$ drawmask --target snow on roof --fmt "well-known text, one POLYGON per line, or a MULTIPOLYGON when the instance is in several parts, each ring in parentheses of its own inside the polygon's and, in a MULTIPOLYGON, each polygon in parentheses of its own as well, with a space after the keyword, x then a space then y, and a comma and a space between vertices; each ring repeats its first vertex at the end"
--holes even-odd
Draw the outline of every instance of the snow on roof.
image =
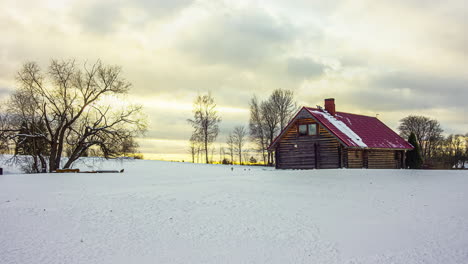
POLYGON ((309 108, 305 108, 308 112, 346 145, 350 147, 373 148, 402 149, 412 149, 412 146, 391 129, 375 117, 353 114, 338 111, 334 117, 323 109, 309 108))
MULTIPOLYGON (((358 135, 350 128, 343 122, 337 119, 326 111, 327 110, 318 111, 320 110, 308 110, 311 112, 315 114, 321 115, 329 121, 332 125, 338 129, 352 141, 358 146, 364 148, 368 147, 358 135)), ((351 123, 351 122, 348 117, 349 123, 351 123)))

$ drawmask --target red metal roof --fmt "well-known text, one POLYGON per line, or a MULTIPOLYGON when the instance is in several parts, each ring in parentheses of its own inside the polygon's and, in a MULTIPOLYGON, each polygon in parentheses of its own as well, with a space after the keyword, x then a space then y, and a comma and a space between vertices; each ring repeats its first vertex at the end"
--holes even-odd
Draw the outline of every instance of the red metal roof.
MULTIPOLYGON (((348 147, 363 148, 399 149, 413 149, 413 146, 401 137, 377 118, 372 117, 341 112, 336 112, 336 116, 332 116, 322 109, 304 107, 314 118, 339 139, 342 143, 348 147)), ((270 148, 278 142, 284 132, 282 132, 271 145, 270 148)), ((289 125, 285 129, 286 131, 289 127, 289 125)))

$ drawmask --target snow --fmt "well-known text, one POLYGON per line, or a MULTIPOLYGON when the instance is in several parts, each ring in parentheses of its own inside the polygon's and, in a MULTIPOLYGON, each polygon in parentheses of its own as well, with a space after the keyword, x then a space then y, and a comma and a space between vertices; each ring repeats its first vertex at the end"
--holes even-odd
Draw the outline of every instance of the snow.
POLYGON ((338 129, 349 138, 358 146, 365 148, 367 146, 357 134, 343 122, 337 119, 327 112, 325 110, 321 111, 312 110, 313 113, 322 115, 324 117, 338 129))
POLYGON ((347 122, 351 125, 352 125, 352 121, 347 117, 341 116, 343 115, 336 114, 336 116, 342 119, 346 119, 347 122))
MULTIPOLYGON (((8 174, 0 176, 0 264, 19 263, 299 263, 468 263, 468 179, 466 171, 390 170, 305 170, 289 171, 258 167, 225 166, 136 160, 127 162, 93 162, 95 169, 125 169, 125 173, 97 174, 8 174)), ((87 170, 90 165, 78 165, 87 170)))

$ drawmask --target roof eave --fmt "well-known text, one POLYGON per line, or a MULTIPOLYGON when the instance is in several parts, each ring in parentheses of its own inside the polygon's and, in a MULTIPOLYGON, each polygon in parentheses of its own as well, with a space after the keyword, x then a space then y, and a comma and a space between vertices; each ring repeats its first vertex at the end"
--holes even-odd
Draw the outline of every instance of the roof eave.
POLYGON ((345 147, 349 149, 353 149, 370 150, 403 150, 408 151, 413 149, 415 148, 386 148, 370 147, 362 147, 356 146, 353 146, 349 147, 345 147))

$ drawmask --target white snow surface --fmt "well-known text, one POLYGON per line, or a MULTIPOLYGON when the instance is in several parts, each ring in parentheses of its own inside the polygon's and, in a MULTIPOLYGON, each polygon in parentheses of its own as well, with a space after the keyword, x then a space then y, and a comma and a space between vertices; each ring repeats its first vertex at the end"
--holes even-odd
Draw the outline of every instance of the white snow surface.
POLYGON ((0 176, 0 263, 88 263, 358 263, 468 263, 468 176, 466 171, 356 170, 347 169, 331 170, 275 170, 271 168, 232 166, 195 164, 137 160, 129 162, 105 162, 97 167, 101 169, 126 169, 122 174, 8 174, 0 176))
POLYGON ((361 137, 358 135, 342 121, 338 120, 330 114, 324 110, 323 111, 309 110, 315 114, 319 114, 323 116, 338 129, 344 134, 348 137, 358 146, 366 148, 368 146, 363 142, 361 137))

